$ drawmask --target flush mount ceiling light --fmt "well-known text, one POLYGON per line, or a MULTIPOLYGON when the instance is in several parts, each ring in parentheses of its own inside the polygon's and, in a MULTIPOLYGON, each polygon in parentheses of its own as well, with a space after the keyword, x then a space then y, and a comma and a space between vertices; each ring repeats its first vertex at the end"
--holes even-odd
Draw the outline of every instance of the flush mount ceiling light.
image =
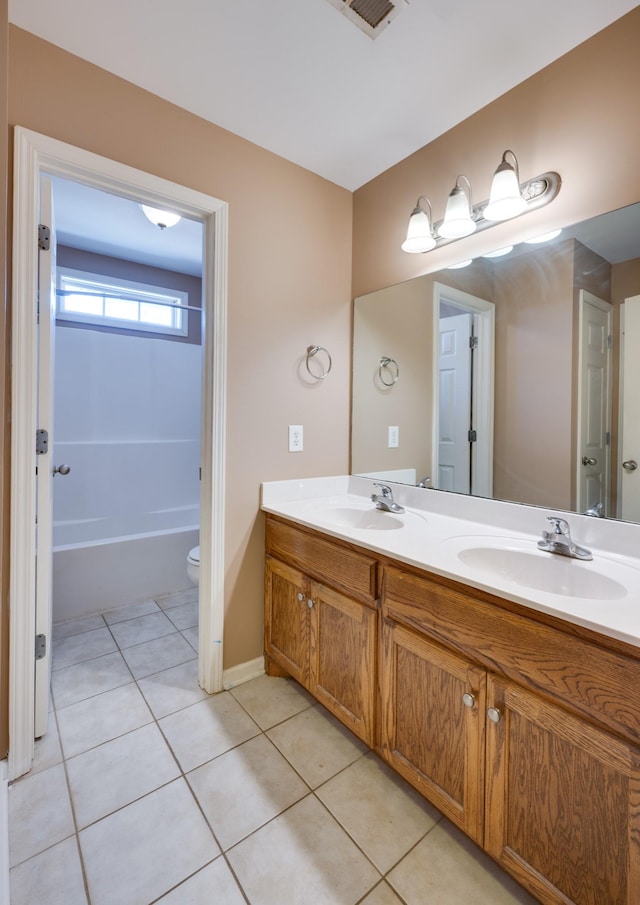
POLYGON ((428 200, 424 196, 420 196, 410 218, 407 236, 402 245, 402 250, 411 253, 422 253, 493 226, 497 223, 520 216, 525 213, 543 207, 556 197, 561 187, 561 178, 557 172, 548 172, 522 183, 519 179, 518 161, 513 151, 506 150, 499 165, 494 174, 489 200, 473 205, 470 182, 466 176, 459 175, 448 199, 444 219, 434 223, 429 203, 429 216, 420 206, 420 199, 428 200))
POLYGON ((140 206, 147 219, 162 230, 176 225, 180 221, 181 216, 175 213, 155 208, 147 205, 141 204, 140 206))

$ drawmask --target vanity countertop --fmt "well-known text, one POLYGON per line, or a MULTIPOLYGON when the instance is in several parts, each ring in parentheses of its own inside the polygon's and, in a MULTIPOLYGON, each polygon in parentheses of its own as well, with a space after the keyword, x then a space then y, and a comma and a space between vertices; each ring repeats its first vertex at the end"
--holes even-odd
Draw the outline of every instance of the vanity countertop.
POLYGON ((263 483, 260 502, 263 510, 385 556, 465 584, 631 644, 640 648, 640 526, 551 510, 393 484, 394 499, 406 508, 402 514, 380 512, 371 501, 374 481, 364 478, 340 476, 333 477, 263 483), (548 516, 560 516, 569 522, 574 542, 592 550, 594 560, 585 562, 537 550, 548 516))

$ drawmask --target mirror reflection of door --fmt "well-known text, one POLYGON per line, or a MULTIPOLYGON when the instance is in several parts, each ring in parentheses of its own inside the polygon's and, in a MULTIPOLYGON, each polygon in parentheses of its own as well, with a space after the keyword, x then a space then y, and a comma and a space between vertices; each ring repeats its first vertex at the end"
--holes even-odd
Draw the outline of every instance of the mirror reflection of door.
POLYGON ((436 486, 441 489, 469 494, 471 486, 471 451, 470 432, 472 428, 471 411, 472 379, 471 355, 472 317, 470 313, 454 314, 441 302, 439 368, 438 468, 436 486))
POLYGON ((434 388, 433 485, 438 489, 491 497, 493 489, 493 429, 495 304, 437 282, 434 286, 434 343, 433 384, 434 388))
POLYGON ((640 522, 640 450, 640 406, 638 402, 638 387, 640 383, 640 355, 628 351, 640 349, 640 295, 625 299, 623 306, 623 324, 621 358, 620 412, 621 410, 620 463, 618 483, 620 497, 619 513, 622 519, 636 522, 640 522))
POLYGON ((578 414, 577 511, 607 516, 609 512, 610 471, 611 415, 612 401, 611 368, 612 305, 581 289, 579 296, 579 373, 578 414))

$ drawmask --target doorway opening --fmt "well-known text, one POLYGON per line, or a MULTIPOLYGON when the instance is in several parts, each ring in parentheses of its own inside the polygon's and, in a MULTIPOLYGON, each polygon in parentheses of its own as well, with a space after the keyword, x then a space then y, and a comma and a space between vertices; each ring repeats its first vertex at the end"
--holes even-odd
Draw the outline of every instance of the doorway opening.
POLYGON ((12 780, 30 769, 33 756, 35 684, 34 654, 35 622, 36 555, 34 526, 37 514, 35 437, 38 426, 38 327, 36 305, 38 293, 38 231, 40 207, 39 183, 42 174, 69 180, 159 208, 168 208, 203 225, 203 278, 202 295, 204 311, 200 515, 200 627, 198 653, 200 686, 210 694, 222 689, 222 663, 224 560, 224 450, 226 341, 227 205, 223 201, 17 126, 15 133, 14 196, 12 435, 11 579, 10 584, 10 734, 9 775, 12 780))
POLYGON ((433 337, 433 486, 439 489, 488 497, 493 496, 493 438, 495 304, 435 281, 433 301, 434 322, 433 337))

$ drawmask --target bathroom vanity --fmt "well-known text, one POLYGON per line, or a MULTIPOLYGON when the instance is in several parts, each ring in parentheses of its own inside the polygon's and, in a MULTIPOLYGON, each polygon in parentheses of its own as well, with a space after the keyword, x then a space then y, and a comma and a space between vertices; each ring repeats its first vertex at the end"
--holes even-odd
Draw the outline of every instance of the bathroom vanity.
POLYGON ((408 509, 405 516, 378 512, 365 495, 306 499, 299 483, 287 501, 263 488, 263 507, 266 511, 265 660, 268 674, 292 676, 537 898, 548 905, 635 905, 640 899, 640 573, 634 560, 594 554, 596 565, 591 574, 576 562, 589 585, 576 587, 592 597, 572 597, 563 615, 561 594, 522 589, 497 575, 491 584, 477 566, 468 567, 458 555, 462 542, 484 551, 496 549, 496 537, 515 552, 527 540, 502 523, 489 526, 436 511, 408 509), (621 567, 625 585, 598 585, 606 559, 621 567), (608 615, 628 607, 625 625, 608 615), (638 644, 628 627, 635 607, 638 644), (603 625, 594 630, 598 605, 603 625), (624 595, 604 602, 603 593, 624 595), (582 606, 589 618, 573 615, 582 606))

